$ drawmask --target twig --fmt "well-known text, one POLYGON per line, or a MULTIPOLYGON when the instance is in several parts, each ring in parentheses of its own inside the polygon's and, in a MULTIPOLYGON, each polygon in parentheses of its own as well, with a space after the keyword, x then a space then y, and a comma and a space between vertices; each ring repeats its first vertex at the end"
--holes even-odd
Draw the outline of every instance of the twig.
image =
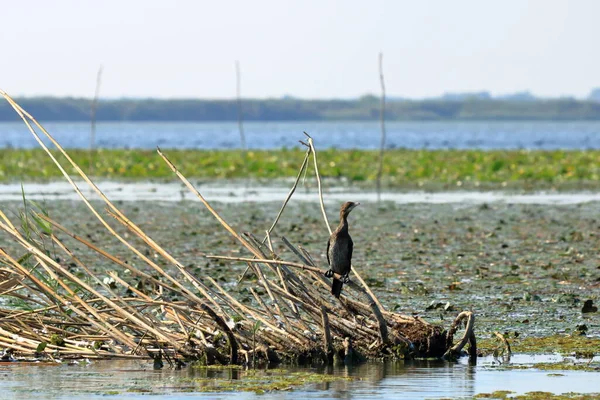
MULTIPOLYGON (((309 147, 306 152, 303 162, 301 165, 299 172, 295 180, 293 185, 283 203, 274 221, 271 226, 267 231, 262 243, 264 243, 268 240, 270 235, 274 229, 283 213, 284 210, 295 191, 302 175, 303 171, 306 171, 311 151, 311 148, 309 147)), ((246 268, 237 282, 238 286, 243 280, 248 271, 249 267, 246 268)))
POLYGON ((307 167, 309 158, 311 153, 311 148, 308 148, 307 150, 299 171, 295 180, 276 217, 270 228, 268 229, 264 240, 263 238, 263 243, 266 241, 268 236, 272 233, 280 218, 284 210, 295 191, 301 178, 303 171, 305 171, 307 167))
POLYGON ((277 311, 277 314, 281 316, 284 324, 290 331, 291 325, 286 316, 283 312, 277 300, 274 296, 271 290, 271 285, 264 275, 262 270, 259 265, 255 265, 255 263, 250 263, 254 268, 258 276, 260 281, 268 294, 269 297, 273 303, 277 311))
POLYGON ((302 346, 305 345, 305 338, 300 339, 292 332, 288 332, 276 326, 245 305, 241 304, 238 300, 234 298, 221 287, 215 280, 210 277, 206 278, 226 297, 242 311, 241 314, 243 315, 246 313, 250 314, 254 319, 259 320, 264 324, 275 332, 287 338, 291 338, 293 340, 298 344, 302 346))
POLYGON ((256 300, 258 304, 262 307, 266 314, 268 314, 274 322, 278 322, 275 316, 271 310, 264 302, 261 297, 257 294, 254 288, 250 287, 249 289, 251 293, 256 300))
MULTIPOLYGON (((290 266, 295 268, 299 268, 304 270, 316 272, 323 274, 325 273, 319 268, 313 267, 308 265, 297 263, 279 260, 263 259, 258 258, 256 259, 252 258, 238 257, 223 256, 213 255, 206 255, 206 258, 213 259, 218 259, 234 261, 240 261, 253 263, 259 263, 290 266)), ((334 277, 338 278, 338 279, 342 278, 342 275, 334 273, 334 277)))
POLYGON ((327 313, 327 309, 323 306, 321 306, 322 323, 324 346, 324 350, 327 357, 327 362, 329 365, 333 364, 333 347, 330 329, 329 323, 329 319, 327 313))
POLYGON ((330 236, 332 231, 328 221, 327 215, 325 210, 325 206, 323 201, 323 197, 321 181, 318 166, 316 150, 315 150, 312 137, 308 133, 304 132, 308 139, 308 144, 312 153, 313 157, 316 179, 317 179, 319 198, 322 215, 330 236))

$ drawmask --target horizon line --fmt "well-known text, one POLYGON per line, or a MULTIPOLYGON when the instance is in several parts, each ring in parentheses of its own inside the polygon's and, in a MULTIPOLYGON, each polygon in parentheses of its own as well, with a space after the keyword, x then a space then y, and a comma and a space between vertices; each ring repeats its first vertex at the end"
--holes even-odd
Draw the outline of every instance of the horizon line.
MULTIPOLYGON (((495 100, 516 101, 572 100, 585 101, 592 101, 600 98, 600 94, 594 94, 600 92, 600 88, 593 88, 588 95, 584 97, 566 94, 558 96, 538 96, 528 91, 523 91, 501 94, 493 94, 487 91, 465 92, 446 92, 440 95, 427 97, 412 97, 397 95, 386 95, 386 100, 393 101, 415 101, 415 102, 436 100, 439 101, 459 101, 470 100, 491 101, 495 100)), ((372 93, 367 93, 358 96, 342 97, 303 97, 286 94, 287 95, 258 97, 242 97, 242 100, 260 101, 279 100, 322 101, 357 101, 362 99, 371 98, 380 99, 380 95, 372 93)), ((236 101, 236 96, 224 97, 203 97, 149 96, 99 96, 98 101, 141 100, 178 101, 184 100, 207 101, 236 101)), ((19 94, 12 96, 16 99, 75 99, 92 100, 94 96, 62 95, 38 94, 34 95, 25 95, 19 94)))

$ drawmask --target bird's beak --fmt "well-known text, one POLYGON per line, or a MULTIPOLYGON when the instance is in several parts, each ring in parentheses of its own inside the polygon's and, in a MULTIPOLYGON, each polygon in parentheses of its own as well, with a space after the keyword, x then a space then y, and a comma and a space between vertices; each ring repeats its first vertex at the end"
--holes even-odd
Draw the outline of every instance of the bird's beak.
POLYGON ((361 204, 359 202, 355 202, 357 203, 354 203, 353 207, 350 209, 352 210, 361 204))

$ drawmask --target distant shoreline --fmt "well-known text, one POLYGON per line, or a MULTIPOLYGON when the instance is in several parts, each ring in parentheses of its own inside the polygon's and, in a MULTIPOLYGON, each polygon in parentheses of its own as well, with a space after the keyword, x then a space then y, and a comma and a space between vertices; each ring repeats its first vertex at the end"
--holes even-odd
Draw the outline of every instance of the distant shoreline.
MULTIPOLYGON (((386 104, 386 120, 391 121, 509 121, 589 121, 600 120, 600 102, 567 98, 557 99, 513 100, 468 98, 459 100, 432 99, 424 100, 389 100, 386 104)), ((159 122, 209 122, 238 121, 238 107, 235 100, 177 99, 117 99, 100 101, 97 111, 97 121, 108 122, 159 122)), ((379 99, 373 95, 353 100, 308 100, 291 98, 273 99, 243 99, 242 106, 244 121, 379 121, 380 109, 379 99)), ((16 98, 19 104, 40 121, 73 122, 90 120, 91 99, 81 98, 66 98, 40 97, 36 98, 16 98)), ((18 121, 18 117, 7 102, 0 102, 0 122, 18 121)))

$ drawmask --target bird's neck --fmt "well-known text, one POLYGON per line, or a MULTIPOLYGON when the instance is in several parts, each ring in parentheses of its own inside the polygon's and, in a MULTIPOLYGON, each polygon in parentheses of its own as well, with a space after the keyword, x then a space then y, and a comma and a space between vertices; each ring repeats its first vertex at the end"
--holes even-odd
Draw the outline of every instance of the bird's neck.
POLYGON ((338 226, 338 231, 348 231, 348 223, 347 218, 345 215, 341 215, 340 218, 340 222, 338 226))

